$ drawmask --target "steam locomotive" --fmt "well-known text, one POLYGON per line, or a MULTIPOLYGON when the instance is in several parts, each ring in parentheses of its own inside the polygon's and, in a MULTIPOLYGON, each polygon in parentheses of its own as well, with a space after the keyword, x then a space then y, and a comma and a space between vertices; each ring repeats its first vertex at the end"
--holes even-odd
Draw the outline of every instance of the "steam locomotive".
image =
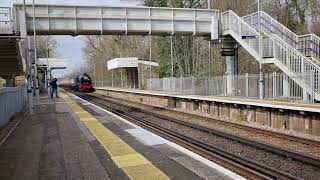
POLYGON ((75 84, 76 88, 75 90, 88 93, 96 91, 95 90, 93 86, 92 83, 90 76, 85 73, 80 75, 75 78, 75 84))
POLYGON ((59 86, 67 90, 69 89, 70 90, 78 91, 88 93, 94 92, 95 90, 94 85, 93 87, 91 79, 89 75, 85 73, 79 75, 74 78, 66 78, 60 81, 59 82, 59 86))

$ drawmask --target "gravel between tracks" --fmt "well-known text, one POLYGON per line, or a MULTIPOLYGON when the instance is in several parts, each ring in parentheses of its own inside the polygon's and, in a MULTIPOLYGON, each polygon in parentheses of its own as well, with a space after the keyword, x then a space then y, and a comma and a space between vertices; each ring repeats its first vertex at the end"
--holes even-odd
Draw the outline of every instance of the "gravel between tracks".
MULTIPOLYGON (((241 156, 269 166, 270 167, 286 172, 300 178, 305 179, 317 179, 320 175, 320 168, 315 167, 281 156, 259 149, 242 144, 241 143, 224 138, 204 132, 191 128, 171 122, 165 121, 159 118, 153 116, 144 118, 155 123, 161 126, 187 136, 193 138, 200 140, 204 142, 220 148, 237 155, 241 155, 241 156)), ((146 117, 145 113, 135 112, 129 113, 139 117, 143 116, 146 117)))
POLYGON ((127 105, 132 106, 146 110, 149 110, 153 112, 158 114, 163 115, 181 120, 202 126, 222 131, 239 136, 252 139, 261 142, 274 145, 285 149, 292 150, 317 157, 320 157, 320 147, 301 143, 265 134, 258 133, 244 129, 232 126, 228 126, 217 122, 211 117, 203 117, 178 111, 163 109, 157 107, 153 107, 146 105, 126 101, 107 97, 98 95, 100 97, 113 101, 122 103, 127 105))
POLYGON ((265 134, 258 133, 251 131, 251 132, 245 129, 238 128, 236 127, 223 125, 218 123, 215 123, 213 119, 199 117, 199 118, 195 117, 192 115, 187 115, 189 114, 184 115, 180 113, 175 113, 167 111, 162 111, 158 113, 161 113, 162 115, 166 115, 170 117, 174 117, 178 118, 187 122, 193 123, 210 128, 216 129, 219 130, 244 137, 253 139, 262 142, 269 144, 271 144, 284 148, 297 151, 302 153, 307 154, 318 157, 320 157, 320 147, 301 143, 269 135, 265 134))
POLYGON ((250 159, 273 168, 283 171, 300 178, 304 179, 308 179, 312 180, 320 177, 320 168, 314 167, 291 159, 259 149, 249 146, 218 136, 191 128, 162 119, 151 115, 147 115, 144 113, 134 111, 131 109, 114 104, 109 102, 105 102, 105 104, 112 107, 126 112, 138 117, 142 117, 146 120, 151 121, 156 124, 161 126, 192 138, 200 140, 213 146, 218 147, 231 153, 238 155, 240 155, 245 158, 250 159))

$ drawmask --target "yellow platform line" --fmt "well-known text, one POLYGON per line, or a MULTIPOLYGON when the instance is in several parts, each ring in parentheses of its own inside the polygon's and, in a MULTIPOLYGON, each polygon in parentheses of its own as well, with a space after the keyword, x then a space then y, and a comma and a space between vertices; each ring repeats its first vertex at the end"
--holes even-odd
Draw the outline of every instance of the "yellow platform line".
POLYGON ((143 156, 132 148, 107 128, 100 123, 96 118, 82 108, 74 101, 70 97, 63 93, 61 93, 61 96, 68 105, 96 138, 110 155, 112 159, 119 168, 123 169, 130 179, 139 180, 166 180, 170 178, 157 168, 149 161, 143 156))

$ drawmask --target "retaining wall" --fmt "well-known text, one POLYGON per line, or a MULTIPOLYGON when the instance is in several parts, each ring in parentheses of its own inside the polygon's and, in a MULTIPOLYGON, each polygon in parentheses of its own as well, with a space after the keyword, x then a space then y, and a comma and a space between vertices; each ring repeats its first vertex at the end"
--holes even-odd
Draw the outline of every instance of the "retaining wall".
POLYGON ((10 119, 18 113, 22 111, 25 101, 25 92, 26 94, 25 88, 24 86, 21 86, 17 87, 8 87, 0 88, 0 127, 4 126, 8 123, 10 119))
POLYGON ((111 89, 101 90, 97 89, 96 93, 102 94, 111 97, 154 106, 161 107, 177 108, 189 111, 190 112, 197 112, 200 114, 204 114, 209 115, 215 118, 224 119, 239 122, 244 121, 257 123, 279 129, 285 129, 300 132, 311 134, 320 135, 320 113, 316 112, 301 110, 285 109, 277 107, 263 107, 243 104, 228 102, 223 102, 216 100, 202 100, 192 96, 192 98, 188 98, 188 96, 166 95, 154 93, 144 93, 132 90, 128 91, 111 89))

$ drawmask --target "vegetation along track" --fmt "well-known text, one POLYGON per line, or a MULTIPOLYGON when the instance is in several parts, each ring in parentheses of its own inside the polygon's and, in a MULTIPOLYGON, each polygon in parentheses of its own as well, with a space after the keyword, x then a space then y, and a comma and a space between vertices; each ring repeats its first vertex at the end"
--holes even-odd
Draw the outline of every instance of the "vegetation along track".
POLYGON ((78 96, 104 108, 116 114, 147 128, 160 135, 175 141, 184 146, 202 155, 252 179, 311 179, 316 179, 320 174, 320 160, 314 157, 304 155, 257 142, 210 129, 181 121, 180 120, 163 116, 132 107, 100 99, 91 95, 78 94, 78 96))

